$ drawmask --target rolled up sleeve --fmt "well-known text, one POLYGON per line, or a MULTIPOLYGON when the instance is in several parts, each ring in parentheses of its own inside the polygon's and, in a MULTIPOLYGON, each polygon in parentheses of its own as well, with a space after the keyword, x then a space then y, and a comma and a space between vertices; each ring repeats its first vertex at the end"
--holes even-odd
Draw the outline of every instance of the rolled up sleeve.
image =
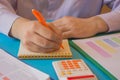
POLYGON ((110 4, 114 4, 112 6, 112 11, 111 12, 99 15, 97 16, 100 16, 107 24, 109 28, 108 32, 115 31, 120 31, 120 0, 115 0, 110 2, 112 3, 110 4))
POLYGON ((0 3, 0 32, 4 34, 8 35, 9 32, 11 27, 14 22, 19 16, 17 15, 16 14, 14 10, 13 11, 12 6, 10 6, 11 5, 7 3, 9 2, 5 3, 4 1, 4 4, 0 3), (3 5, 5 4, 8 5, 8 6, 3 5), (9 7, 9 8, 8 9, 8 7, 9 7))

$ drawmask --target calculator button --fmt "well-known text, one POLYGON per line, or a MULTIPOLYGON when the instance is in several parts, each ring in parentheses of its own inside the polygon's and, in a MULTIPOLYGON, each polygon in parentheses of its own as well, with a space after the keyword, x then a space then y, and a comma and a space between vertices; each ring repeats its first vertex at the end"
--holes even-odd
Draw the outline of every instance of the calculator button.
POLYGON ((68 70, 69 68, 68 67, 64 67, 64 70, 68 70))
POLYGON ((63 65, 67 63, 64 61, 61 62, 63 65))
POLYGON ((65 70, 70 68, 66 65, 61 66, 64 68, 62 69, 66 69, 65 70))
POLYGON ((69 71, 65 72, 69 75, 72 74, 71 71, 69 71))
POLYGON ((62 70, 60 74, 62 75, 60 76, 62 76, 66 75, 65 74, 64 70, 63 72, 62 70))

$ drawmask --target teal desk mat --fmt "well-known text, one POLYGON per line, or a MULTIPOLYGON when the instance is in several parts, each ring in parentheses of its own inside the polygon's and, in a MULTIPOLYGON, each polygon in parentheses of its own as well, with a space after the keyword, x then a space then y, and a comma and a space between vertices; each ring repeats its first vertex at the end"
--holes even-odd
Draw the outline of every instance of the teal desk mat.
MULTIPOLYGON (((50 75, 51 79, 52 80, 58 80, 57 76, 53 68, 52 63, 52 62, 58 60, 62 60, 60 59, 52 59, 46 60, 34 59, 36 60, 32 59, 33 60, 28 59, 30 60, 19 60, 37 69, 46 73, 50 75)), ((4 50, 14 57, 18 59, 17 55, 19 47, 20 41, 16 39, 11 38, 1 33, 0 34, 0 48, 4 50)), ((70 47, 73 54, 73 58, 71 59, 83 59, 87 64, 93 72, 97 76, 99 80, 112 80, 98 68, 86 58, 82 56, 79 52, 77 52, 74 48, 70 47)))

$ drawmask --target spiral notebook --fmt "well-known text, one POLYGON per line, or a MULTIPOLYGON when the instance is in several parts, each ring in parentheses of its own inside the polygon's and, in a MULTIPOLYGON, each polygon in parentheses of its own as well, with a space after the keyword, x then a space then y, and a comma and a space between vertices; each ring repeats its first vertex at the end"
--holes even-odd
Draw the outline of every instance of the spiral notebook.
POLYGON ((70 47, 68 41, 69 40, 63 40, 62 44, 64 48, 65 49, 60 48, 59 50, 53 52, 47 53, 38 53, 32 52, 28 50, 25 48, 24 47, 21 43, 20 46, 18 53, 18 57, 21 59, 48 59, 61 58, 72 58, 72 53, 70 49, 70 47))

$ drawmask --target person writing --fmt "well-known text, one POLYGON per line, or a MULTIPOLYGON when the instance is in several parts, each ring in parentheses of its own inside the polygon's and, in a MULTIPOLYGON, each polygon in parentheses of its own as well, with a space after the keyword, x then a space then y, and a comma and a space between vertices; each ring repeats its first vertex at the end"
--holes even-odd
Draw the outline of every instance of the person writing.
POLYGON ((93 36, 99 33, 105 32, 116 31, 120 30, 120 0, 73 0, 0 0, 0 32, 15 38, 20 39, 26 48, 32 51, 39 52, 50 52, 59 49, 63 38, 84 38, 93 36), (32 9, 36 9, 40 11, 42 13, 46 20, 53 20, 53 22, 49 23, 48 24, 49 27, 55 31, 52 31, 37 21, 31 11, 32 9), (111 12, 103 14, 100 14, 101 8, 104 4, 107 4, 112 10, 111 12))

